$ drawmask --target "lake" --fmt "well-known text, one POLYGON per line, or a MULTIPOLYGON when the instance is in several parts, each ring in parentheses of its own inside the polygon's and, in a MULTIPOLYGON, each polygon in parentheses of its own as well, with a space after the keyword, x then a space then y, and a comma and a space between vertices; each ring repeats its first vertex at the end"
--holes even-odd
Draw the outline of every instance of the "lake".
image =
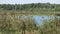
MULTIPOLYGON (((42 20, 48 20, 54 18, 54 16, 32 16, 28 16, 33 18, 34 18, 36 22, 36 23, 40 24, 44 21, 42 20)), ((24 18, 29 17, 27 16, 22 16, 22 18, 24 18)), ((60 16, 55 16, 56 17, 60 18, 60 16)))

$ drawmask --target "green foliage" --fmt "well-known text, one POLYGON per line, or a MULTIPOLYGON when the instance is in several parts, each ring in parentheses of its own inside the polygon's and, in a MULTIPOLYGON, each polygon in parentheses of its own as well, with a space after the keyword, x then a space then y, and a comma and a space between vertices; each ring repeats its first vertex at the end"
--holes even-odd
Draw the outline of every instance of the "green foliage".
POLYGON ((60 24, 60 19, 56 18, 54 20, 46 21, 45 20, 43 25, 41 25, 39 33, 40 31, 40 34, 60 34, 60 26, 59 22, 60 24))
POLYGON ((37 24, 35 22, 33 18, 28 17, 24 19, 21 18, 21 15, 19 18, 15 16, 18 16, 16 14, 12 15, 14 14, 5 13, 0 15, 1 16, 0 21, 0 32, 8 34, 9 33, 15 33, 13 32, 17 33, 15 32, 21 32, 21 29, 24 34, 25 34, 26 29, 27 31, 30 30, 32 31, 35 30, 37 24))
POLYGON ((38 34, 60 34, 60 18, 55 17, 55 19, 51 19, 51 20, 45 20, 45 21, 43 21, 42 25, 39 26, 37 26, 38 24, 36 23, 34 18, 29 16, 24 19, 22 19, 20 15, 13 13, 10 14, 10 13, 5 13, 3 14, 4 13, 0 14, 0 32, 4 33, 5 34, 5 33, 8 34, 9 33, 17 34, 18 32, 21 32, 22 31, 22 33, 24 33, 25 34, 27 30, 28 32, 33 32, 34 33, 35 32, 38 32, 34 34, 37 34, 38 33, 38 34), (20 16, 20 18, 18 18, 16 16, 20 16), (17 32, 17 33, 16 32, 17 32))
POLYGON ((33 3, 31 4, 14 4, 16 5, 10 4, 0 4, 0 10, 14 10, 27 11, 33 11, 31 12, 39 11, 40 13, 41 9, 43 11, 48 11, 50 8, 51 12, 56 6, 57 12, 59 10, 60 11, 58 8, 59 7, 60 7, 58 4, 54 4, 46 3, 33 3))

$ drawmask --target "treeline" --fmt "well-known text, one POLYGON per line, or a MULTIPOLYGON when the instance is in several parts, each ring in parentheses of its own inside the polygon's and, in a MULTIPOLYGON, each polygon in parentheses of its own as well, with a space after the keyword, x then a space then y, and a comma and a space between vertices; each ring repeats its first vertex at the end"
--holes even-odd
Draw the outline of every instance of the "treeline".
POLYGON ((27 11, 50 11, 50 10, 54 11, 58 11, 59 10, 60 12, 59 8, 60 10, 60 5, 56 4, 44 3, 33 3, 31 4, 14 4, 16 5, 12 4, 0 4, 0 10, 14 10, 27 11))

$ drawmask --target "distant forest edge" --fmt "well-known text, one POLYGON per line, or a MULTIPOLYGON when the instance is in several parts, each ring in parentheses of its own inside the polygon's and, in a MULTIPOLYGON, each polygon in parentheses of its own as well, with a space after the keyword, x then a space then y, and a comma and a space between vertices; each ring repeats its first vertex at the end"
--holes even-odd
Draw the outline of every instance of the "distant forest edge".
POLYGON ((26 11, 37 12, 37 11, 40 12, 40 11, 47 12, 45 11, 51 12, 49 11, 53 12, 54 11, 59 12, 60 10, 60 4, 56 4, 44 3, 32 3, 30 4, 14 4, 16 5, 12 4, 0 4, 0 11, 3 10, 9 10, 22 11, 26 11))

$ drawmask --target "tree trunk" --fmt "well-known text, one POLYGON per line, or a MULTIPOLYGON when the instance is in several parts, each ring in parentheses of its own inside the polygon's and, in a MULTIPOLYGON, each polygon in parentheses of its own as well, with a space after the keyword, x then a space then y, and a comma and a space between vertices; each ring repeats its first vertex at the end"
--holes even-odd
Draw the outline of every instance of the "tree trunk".
POLYGON ((24 29, 24 34, 25 34, 25 30, 24 29))
POLYGON ((22 34, 23 34, 23 30, 22 29, 22 34))
POLYGON ((25 34, 25 30, 22 30, 22 34, 25 34))
POLYGON ((34 28, 33 30, 33 34, 34 34, 34 28))

